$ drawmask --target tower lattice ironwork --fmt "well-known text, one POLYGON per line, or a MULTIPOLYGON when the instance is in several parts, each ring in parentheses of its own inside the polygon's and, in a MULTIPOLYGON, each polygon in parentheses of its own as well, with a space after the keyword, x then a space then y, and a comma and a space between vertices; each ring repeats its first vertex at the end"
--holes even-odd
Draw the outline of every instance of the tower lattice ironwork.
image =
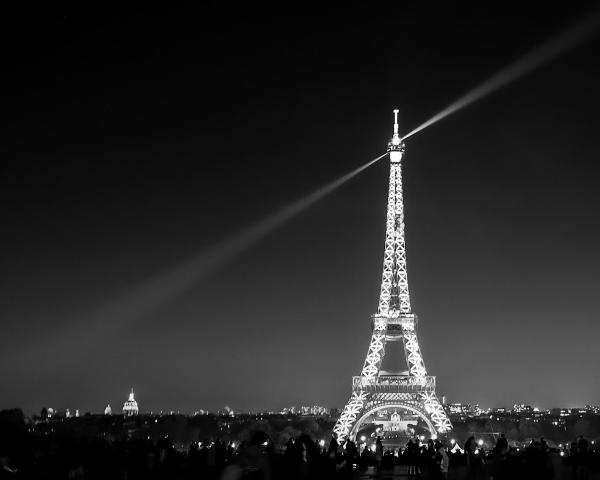
POLYGON ((388 144, 390 159, 390 177, 387 210, 385 248, 382 279, 378 310, 372 317, 372 335, 365 362, 360 376, 353 377, 352 394, 334 428, 339 438, 355 437, 360 425, 371 415, 379 410, 395 408, 404 409, 423 418, 432 435, 447 433, 452 426, 435 392, 435 376, 428 376, 417 339, 417 316, 411 311, 406 262, 404 215, 402 187, 401 164, 405 146, 398 132, 397 114, 399 110, 394 110, 395 118, 393 137, 388 144), (408 371, 391 375, 380 370, 387 342, 402 342, 408 371))

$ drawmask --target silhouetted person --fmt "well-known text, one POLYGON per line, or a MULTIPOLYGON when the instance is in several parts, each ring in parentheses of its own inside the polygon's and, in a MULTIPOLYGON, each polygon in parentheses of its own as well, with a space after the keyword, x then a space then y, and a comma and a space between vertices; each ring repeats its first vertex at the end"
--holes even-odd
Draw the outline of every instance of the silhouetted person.
POLYGON ((492 475, 494 479, 502 479, 507 478, 507 473, 508 463, 509 455, 508 457, 509 451, 508 442, 503 432, 497 440, 495 448, 494 447, 495 458, 491 468, 492 468, 492 475))
POLYGON ((173 443, 169 440, 168 435, 164 435, 157 441, 157 447, 159 451, 159 464, 165 464, 169 458, 171 453, 173 449, 173 443))
POLYGON ((464 448, 465 453, 467 457, 467 463, 470 464, 474 462, 475 452, 476 448, 476 444, 474 436, 470 436, 465 443, 464 448))
POLYGON ((424 467, 426 471, 425 476, 433 474, 433 472, 437 471, 437 451, 433 439, 429 439, 426 446, 424 450, 424 467))
POLYGON ((294 464, 295 460, 296 449, 295 440, 293 437, 290 437, 286 443, 286 447, 284 453, 284 463, 287 469, 291 469, 294 464))
POLYGON ((335 473, 336 468, 338 460, 338 454, 339 444, 337 440, 337 434, 334 432, 330 441, 327 452, 327 456, 329 464, 330 473, 335 473))
POLYGON ((578 454, 581 456, 585 456, 587 453, 589 446, 588 442, 584 437, 583 435, 580 435, 578 440, 577 442, 577 446, 578 454))
POLYGON ((376 468, 378 473, 380 473, 383 459, 383 446, 381 440, 382 439, 378 436, 376 440, 375 448, 375 452, 376 468))
POLYGON ((411 477, 418 475, 418 466, 417 468, 419 453, 419 447, 417 441, 412 437, 407 444, 405 453, 408 465, 408 476, 411 477))
POLYGON ((445 446, 441 445, 437 452, 440 458, 439 465, 440 479, 445 480, 448 478, 449 462, 449 457, 446 451, 445 446))
POLYGON ((479 464, 476 453, 476 442, 474 436, 470 436, 465 443, 464 450, 466 455, 468 470, 468 479, 476 479, 478 475, 479 469, 479 464))
POLYGON ((360 468, 361 470, 365 470, 370 463, 371 457, 371 451, 365 446, 364 446, 360 455, 360 468))
POLYGON ((506 438, 504 433, 503 432, 497 440, 496 445, 496 449, 497 453, 501 455, 505 455, 508 451, 508 442, 506 438))
POLYGON ((328 455, 330 459, 336 459, 337 457, 337 453, 339 448, 339 444, 337 440, 337 434, 334 432, 330 441, 328 448, 328 455))
POLYGON ((345 446, 346 454, 346 466, 349 470, 353 470, 353 464, 357 463, 358 457, 358 450, 355 443, 350 439, 348 439, 345 446))

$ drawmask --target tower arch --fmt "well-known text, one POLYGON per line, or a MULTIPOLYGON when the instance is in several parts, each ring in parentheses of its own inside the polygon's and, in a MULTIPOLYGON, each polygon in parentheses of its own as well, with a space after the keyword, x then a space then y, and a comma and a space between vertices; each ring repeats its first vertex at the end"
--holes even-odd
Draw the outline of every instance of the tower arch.
POLYGON ((427 414, 417 407, 406 403, 402 403, 386 403, 375 406, 365 412, 361 417, 357 419, 348 436, 351 440, 356 441, 356 436, 360 428, 365 422, 366 419, 378 411, 392 408, 408 410, 418 415, 427 425, 430 432, 434 435, 436 431, 435 427, 427 414))

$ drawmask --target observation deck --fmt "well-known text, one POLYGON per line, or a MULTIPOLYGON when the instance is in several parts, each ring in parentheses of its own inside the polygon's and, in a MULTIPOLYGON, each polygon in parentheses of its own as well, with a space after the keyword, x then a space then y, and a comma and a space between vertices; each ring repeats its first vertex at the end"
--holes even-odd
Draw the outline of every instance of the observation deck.
POLYGON ((353 376, 353 391, 360 391, 368 393, 408 393, 431 392, 435 392, 435 376, 430 376, 420 377, 405 375, 382 375, 375 377, 353 376))
POLYGON ((392 341, 396 341, 401 340, 404 332, 412 332, 416 331, 418 320, 417 315, 401 313, 401 314, 384 315, 378 314, 371 316, 371 327, 376 330, 385 331, 387 340, 392 341))

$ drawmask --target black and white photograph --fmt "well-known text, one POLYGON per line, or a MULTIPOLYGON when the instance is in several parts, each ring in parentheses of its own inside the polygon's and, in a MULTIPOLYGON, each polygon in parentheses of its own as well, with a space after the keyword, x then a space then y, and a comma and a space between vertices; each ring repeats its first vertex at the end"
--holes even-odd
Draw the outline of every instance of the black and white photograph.
POLYGON ((371 2, 350 0, 346 2, 200 2, 196 4, 12 4, 2 14, 2 136, 0 154, 0 480, 192 480, 503 480, 600 479, 600 2, 371 2))

